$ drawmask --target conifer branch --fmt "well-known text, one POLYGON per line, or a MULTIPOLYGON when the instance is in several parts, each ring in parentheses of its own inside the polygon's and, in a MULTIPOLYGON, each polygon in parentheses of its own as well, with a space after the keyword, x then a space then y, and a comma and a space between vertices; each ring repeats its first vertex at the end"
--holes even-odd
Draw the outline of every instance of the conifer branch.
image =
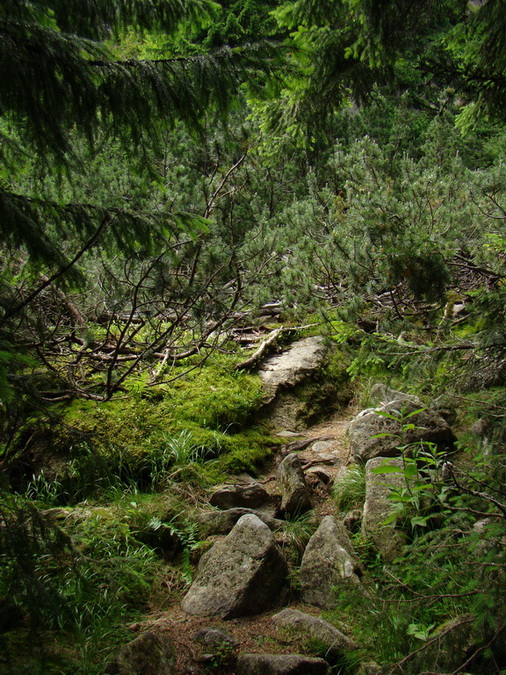
POLYGON ((2 322, 6 322, 10 320, 37 297, 45 289, 67 273, 81 258, 88 250, 94 246, 101 236, 106 227, 112 222, 109 216, 105 216, 99 226, 87 241, 74 256, 64 265, 52 275, 48 277, 22 301, 12 308, 7 310, 2 318, 2 322))
POLYGON ((425 650, 433 644, 438 642, 446 635, 459 628, 464 625, 471 623, 475 621, 475 617, 471 616, 465 618, 449 627, 443 631, 439 633, 434 637, 426 642, 419 648, 411 652, 405 657, 393 665, 388 672, 393 673, 397 670, 402 670, 402 666, 408 661, 410 660, 419 653, 425 650))

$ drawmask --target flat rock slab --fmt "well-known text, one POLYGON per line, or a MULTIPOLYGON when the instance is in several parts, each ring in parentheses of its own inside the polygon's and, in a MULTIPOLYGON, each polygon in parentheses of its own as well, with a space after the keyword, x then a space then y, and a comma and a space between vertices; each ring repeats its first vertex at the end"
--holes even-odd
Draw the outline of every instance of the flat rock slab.
POLYGON ((349 536, 344 526, 332 516, 325 516, 322 520, 318 529, 310 539, 302 558, 299 575, 299 579, 301 587, 301 596, 304 602, 324 608, 331 608, 336 604, 335 595, 335 588, 343 585, 361 588, 360 580, 356 573, 358 565, 349 536))
POLYGON ((337 461, 342 454, 342 443, 337 439, 333 439, 331 440, 322 440, 314 442, 311 447, 312 453, 326 458, 333 458, 337 461))
POLYGON ((330 672, 329 665, 325 660, 301 655, 263 654, 241 654, 238 659, 237 666, 237 675, 326 675, 330 672))
POLYGON ((373 543, 386 562, 390 562, 400 555, 406 540, 406 536, 402 531, 395 527, 395 523, 384 525, 383 523, 392 512, 394 505, 390 498, 393 489, 404 489, 407 485, 403 471, 403 458, 393 458, 377 457, 367 461, 365 470, 366 488, 366 496, 364 506, 362 522, 362 533, 365 539, 373 543), (375 474, 374 470, 384 464, 396 466, 400 472, 375 474))
POLYGON ((302 339, 295 342, 285 351, 281 354, 272 356, 265 361, 258 372, 263 382, 268 401, 272 400, 280 389, 297 385, 309 376, 321 366, 327 351, 322 337, 317 336, 302 339))
POLYGON ((352 640, 330 623, 320 618, 288 607, 272 617, 273 622, 279 627, 288 628, 304 634, 305 636, 316 640, 326 648, 326 655, 336 658, 345 652, 357 649, 358 645, 352 640))
POLYGON ((216 616, 226 619, 259 614, 273 606, 277 601, 282 591, 287 574, 287 565, 285 559, 276 547, 272 533, 266 524, 252 513, 241 517, 232 530, 223 541, 216 544, 201 558, 196 577, 182 603, 182 610, 189 614, 201 616, 216 616))

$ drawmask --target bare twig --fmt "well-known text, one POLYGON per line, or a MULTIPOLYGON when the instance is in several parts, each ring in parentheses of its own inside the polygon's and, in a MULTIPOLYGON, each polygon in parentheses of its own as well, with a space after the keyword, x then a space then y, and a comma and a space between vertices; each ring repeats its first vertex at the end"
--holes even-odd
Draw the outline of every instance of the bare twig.
POLYGON ((502 624, 488 643, 476 649, 470 657, 454 671, 449 675, 456 675, 461 672, 475 659, 477 655, 489 648, 495 641, 499 635, 505 628, 506 624, 502 624))
POLYGON ((433 638, 429 640, 419 648, 410 653, 405 657, 396 663, 390 668, 389 673, 394 673, 398 669, 402 670, 402 666, 416 655, 425 650, 433 644, 441 640, 444 636, 462 626, 471 623, 476 619, 472 616, 470 616, 457 623, 454 624, 433 638))
POLYGON ((238 370, 244 369, 249 367, 258 361, 263 355, 269 346, 273 344, 283 330, 282 326, 272 331, 266 339, 262 341, 260 345, 251 356, 238 364, 236 364, 235 369, 238 370))

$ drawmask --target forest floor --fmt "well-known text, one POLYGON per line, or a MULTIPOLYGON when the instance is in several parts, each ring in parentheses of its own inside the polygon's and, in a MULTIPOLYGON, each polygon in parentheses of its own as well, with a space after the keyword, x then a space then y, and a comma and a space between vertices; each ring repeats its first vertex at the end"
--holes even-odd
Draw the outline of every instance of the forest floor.
MULTIPOLYGON (((131 627, 133 632, 151 628, 168 632, 176 647, 176 672, 181 675, 200 674, 212 672, 234 675, 234 655, 241 653, 300 653, 304 643, 300 636, 277 628, 270 618, 284 607, 289 606, 317 616, 320 612, 317 608, 301 604, 295 591, 286 592, 283 602, 268 612, 255 616, 224 620, 213 617, 200 617, 187 615, 180 607, 181 595, 175 595, 165 610, 154 613, 144 622, 135 624, 131 627), (224 650, 218 655, 206 655, 205 651, 195 639, 195 633, 204 628, 220 629, 233 637, 238 643, 235 650, 224 650)), ((314 502, 314 512, 318 521, 324 516, 337 513, 331 490, 336 475, 349 461, 349 447, 346 437, 347 426, 357 411, 350 408, 343 412, 337 413, 326 421, 311 427, 291 437, 283 448, 257 479, 270 492, 276 492, 276 473, 280 460, 296 445, 311 441, 309 445, 298 451, 302 465, 306 470, 314 466, 323 467, 329 478, 326 484, 316 478, 312 479, 308 476, 314 502), (316 444, 319 440, 324 445, 316 444)))

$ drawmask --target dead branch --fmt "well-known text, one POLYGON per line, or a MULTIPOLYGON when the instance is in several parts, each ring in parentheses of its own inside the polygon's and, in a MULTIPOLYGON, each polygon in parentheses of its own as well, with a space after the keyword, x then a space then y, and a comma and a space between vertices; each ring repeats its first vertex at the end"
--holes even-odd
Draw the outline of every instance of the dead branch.
POLYGON ((434 637, 399 661, 390 668, 389 673, 394 673, 398 669, 402 670, 402 665, 419 653, 423 651, 433 644, 441 640, 444 636, 462 626, 471 623, 475 620, 476 617, 470 616, 451 626, 434 637))
POLYGON ((476 656, 490 647, 495 641, 501 632, 506 628, 506 624, 502 624, 488 643, 476 649, 470 657, 454 671, 449 675, 457 675, 463 671, 476 657, 476 656))
POLYGON ((283 330, 283 325, 279 328, 273 330, 265 340, 261 342, 260 346, 257 349, 250 357, 240 363, 236 364, 235 369, 236 370, 246 369, 256 363, 263 355, 270 345, 274 343, 279 336, 283 330))

